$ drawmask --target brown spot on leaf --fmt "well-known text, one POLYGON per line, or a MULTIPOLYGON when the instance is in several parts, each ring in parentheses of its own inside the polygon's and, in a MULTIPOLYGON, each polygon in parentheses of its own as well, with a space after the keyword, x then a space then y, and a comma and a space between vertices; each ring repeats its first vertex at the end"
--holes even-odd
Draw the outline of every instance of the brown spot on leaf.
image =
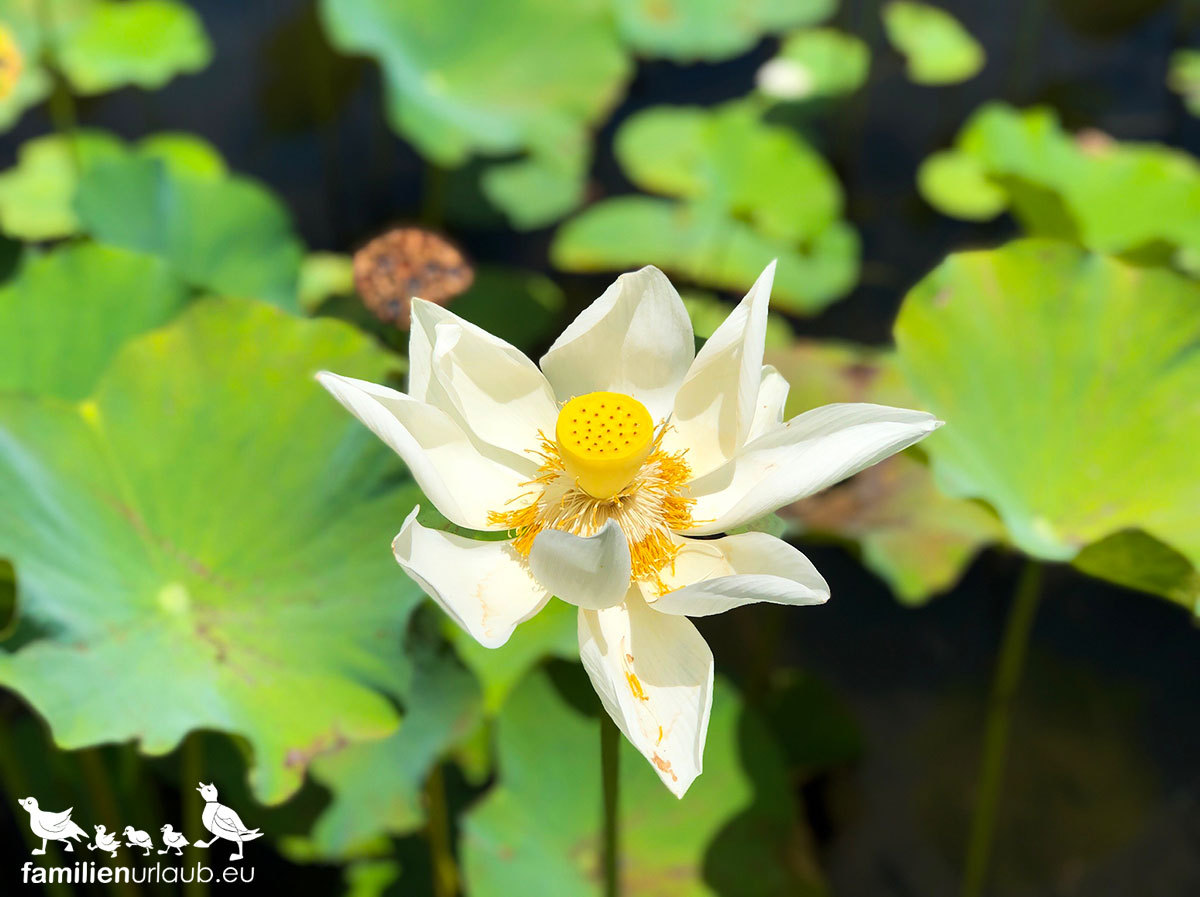
POLYGON ((1100 156, 1108 154, 1115 149, 1116 143, 1112 137, 1106 133, 1094 128, 1088 128, 1080 131, 1076 136, 1076 144, 1080 151, 1089 156, 1100 156))
POLYGON ((381 320, 405 330, 410 325, 412 299, 417 297, 443 305, 470 287, 474 277, 473 270, 458 248, 437 234, 415 227, 392 229, 370 241, 355 254, 353 266, 356 288, 367 308, 381 320))
POLYGON ((336 731, 327 735, 318 736, 314 741, 305 746, 289 749, 285 756, 284 767, 306 769, 316 757, 332 754, 342 750, 349 746, 348 740, 336 731))

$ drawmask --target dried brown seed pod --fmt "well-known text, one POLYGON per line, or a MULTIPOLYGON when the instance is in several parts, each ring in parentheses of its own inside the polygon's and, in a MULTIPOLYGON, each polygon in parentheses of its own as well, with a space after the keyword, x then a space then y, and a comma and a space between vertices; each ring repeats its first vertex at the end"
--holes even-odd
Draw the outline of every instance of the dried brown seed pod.
POLYGON ((364 303, 379 319, 400 329, 408 329, 410 321, 412 298, 417 297, 442 305, 469 288, 474 278, 473 270, 458 248, 437 234, 416 227, 404 227, 389 231, 370 241, 355 254, 353 267, 356 288, 364 303))

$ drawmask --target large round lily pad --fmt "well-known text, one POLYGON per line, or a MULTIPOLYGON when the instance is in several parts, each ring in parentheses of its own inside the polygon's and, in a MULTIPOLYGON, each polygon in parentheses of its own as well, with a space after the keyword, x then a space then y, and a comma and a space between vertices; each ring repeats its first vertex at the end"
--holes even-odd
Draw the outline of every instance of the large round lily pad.
POLYGON ((166 328, 135 338, 116 358, 91 396, 80 403, 0 394, 0 555, 12 560, 18 583, 18 626, 0 649, 0 684, 19 692, 45 719, 63 749, 134 739, 146 753, 167 753, 192 729, 209 728, 243 736, 254 754, 252 781, 261 800, 278 801, 298 787, 311 760, 357 740, 386 737, 398 725, 397 711, 385 693, 400 694, 407 677, 401 639, 419 590, 397 572, 387 544, 417 494, 393 455, 325 396, 311 375, 326 367, 378 381, 394 368, 394 359, 353 328, 335 321, 301 321, 262 303, 206 299, 166 328))
POLYGON ((1200 561, 1200 486, 1196 456, 1200 430, 1200 285, 1163 269, 1140 268, 1060 242, 1029 239, 996 250, 954 254, 916 286, 905 299, 895 328, 900 360, 909 383, 924 406, 947 422, 943 430, 924 443, 941 485, 952 494, 984 499, 998 511, 1016 545, 1032 556, 1052 560, 1073 560, 1081 550, 1122 530, 1139 529, 1195 562, 1200 561))
MULTIPOLYGON (((847 540, 860 548, 864 565, 886 581, 901 602, 917 605, 953 586, 983 546, 1000 540, 1004 531, 992 513, 976 503, 945 495, 937 488, 927 466, 918 457, 920 449, 912 449, 865 470, 841 484, 781 509, 780 514, 796 533, 847 540)), ((868 402, 905 407, 924 407, 904 382, 892 352, 840 343, 803 341, 768 351, 765 361, 775 366, 790 384, 785 419, 828 402, 868 402)))

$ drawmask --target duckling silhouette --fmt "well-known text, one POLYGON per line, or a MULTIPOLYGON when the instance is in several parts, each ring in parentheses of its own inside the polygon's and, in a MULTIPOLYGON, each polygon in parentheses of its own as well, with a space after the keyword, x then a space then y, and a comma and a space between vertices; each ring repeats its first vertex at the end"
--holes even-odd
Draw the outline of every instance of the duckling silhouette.
POLYGON ((230 860, 239 860, 243 858, 243 843, 260 837, 264 834, 258 829, 247 829, 235 811, 217 802, 218 792, 214 785, 200 783, 196 790, 202 794, 206 802, 202 817, 203 824, 214 837, 206 842, 194 842, 193 847, 206 848, 220 838, 236 842, 238 846, 236 853, 231 856, 230 860))
POLYGON ((124 833, 127 839, 126 844, 131 847, 144 848, 144 856, 149 856, 153 847, 153 843, 148 833, 144 831, 134 829, 130 826, 126 826, 124 833))
POLYGON ((94 825, 95 833, 94 842, 87 845, 89 850, 93 850, 98 849, 109 852, 112 857, 115 857, 120 844, 115 834, 107 832, 106 827, 102 825, 94 825))
POLYGON ((176 851, 177 855, 182 856, 182 847, 188 846, 189 842, 181 833, 174 831, 172 825, 166 824, 160 830, 163 836, 162 840, 165 846, 164 850, 159 850, 157 854, 163 854, 173 849, 176 851))
POLYGON ((42 839, 42 849, 33 848, 32 855, 45 855, 48 840, 63 841, 65 852, 73 852, 73 847, 70 839, 87 838, 86 833, 70 819, 73 807, 57 813, 40 810, 36 798, 28 797, 17 801, 30 814, 30 826, 35 835, 42 839))

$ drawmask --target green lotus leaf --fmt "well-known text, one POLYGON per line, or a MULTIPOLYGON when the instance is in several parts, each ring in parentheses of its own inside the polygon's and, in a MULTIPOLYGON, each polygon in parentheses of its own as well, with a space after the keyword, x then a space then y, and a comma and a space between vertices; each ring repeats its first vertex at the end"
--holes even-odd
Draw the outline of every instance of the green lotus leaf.
POLYGON ((931 205, 953 217, 966 220, 985 221, 994 218, 1008 207, 1007 193, 998 185, 988 178, 986 169, 975 157, 962 152, 944 151, 936 153, 924 160, 918 171, 918 189, 931 205))
POLYGON ((395 882, 399 880, 401 875, 401 866, 394 860, 366 860, 346 865, 344 872, 346 886, 343 897, 383 897, 395 882))
POLYGON ((523 230, 549 225, 577 207, 584 198, 587 167, 590 161, 590 151, 586 148, 559 154, 536 154, 512 162, 488 166, 481 176, 481 190, 489 201, 504 212, 514 227, 523 230))
POLYGON ((373 57, 383 69, 388 117, 393 127, 430 159, 443 166, 461 166, 473 154, 496 155, 530 154, 532 161, 491 174, 484 185, 488 195, 522 227, 543 224, 564 213, 582 194, 582 179, 586 171, 590 128, 603 119, 616 103, 632 65, 619 41, 606 0, 561 3, 556 0, 515 0, 505 4, 481 6, 471 0, 418 0, 399 4, 386 0, 321 0, 322 17, 333 45, 344 52, 373 57), (550 190, 548 196, 524 195, 521 191, 532 182, 550 190))
POLYGON ((782 43, 778 53, 758 71, 757 82, 760 92, 776 100, 792 101, 843 95, 856 91, 866 82, 870 68, 870 51, 868 45, 858 37, 832 28, 814 28, 797 31, 788 35, 782 43))
POLYGON ((763 122, 754 108, 748 104, 734 103, 712 109, 693 107, 655 107, 636 114, 624 123, 615 139, 615 154, 632 181, 644 190, 694 201, 747 221, 766 238, 799 242, 814 238, 833 224, 841 213, 843 200, 840 185, 829 164, 793 130, 763 122))
POLYGON ((1200 575, 1192 561, 1178 551, 1140 530, 1127 528, 1084 547, 1072 561, 1075 567, 1090 575, 1114 582, 1125 587, 1166 597, 1200 614, 1200 575))
POLYGON ((79 130, 70 135, 50 135, 26 141, 18 150, 16 165, 0 174, 0 231, 26 241, 40 241, 70 236, 80 232, 82 226, 75 207, 81 173, 102 162, 122 160, 132 156, 161 160, 173 174, 219 178, 225 174, 225 162, 209 143, 191 135, 170 133, 153 135, 128 148, 118 137, 99 130, 79 130))
MULTIPOLYGON (((858 545, 865 565, 884 580, 903 604, 919 604, 952 587, 979 551, 988 544, 1001 540, 1004 532, 993 514, 975 503, 944 495, 936 486, 929 471, 913 451, 889 458, 837 486, 785 508, 780 513, 794 531, 843 540, 858 545)), ((785 416, 789 417, 829 402, 868 402, 906 407, 924 407, 905 384, 891 352, 839 343, 799 341, 789 348, 769 351, 766 358, 791 384, 785 416)))
POLYGON ((242 736, 254 756, 250 781, 263 801, 278 802, 298 787, 312 759, 347 742, 386 737, 399 720, 388 694, 402 695, 408 676, 401 642, 419 591, 396 571, 387 543, 418 495, 392 454, 324 395, 311 375, 325 367, 380 381, 395 361, 365 336, 339 321, 302 321, 261 303, 214 299, 197 303, 172 325, 133 339, 116 357, 89 399, 79 402, 0 395, 0 554, 12 560, 18 583, 18 622, 0 650, 0 683, 20 694, 47 722, 61 749, 135 739, 146 754, 168 753, 191 729, 208 728, 242 736))
POLYGON ((81 176, 75 206, 84 230, 103 242, 161 256, 190 285, 219 294, 260 299, 290 310, 298 309, 299 274, 304 248, 293 230, 288 214, 276 198, 256 182, 236 176, 214 177, 211 172, 196 172, 152 155, 132 155, 122 159, 104 160, 88 167, 81 176))
POLYGON ((906 0, 893 0, 884 6, 882 13, 888 40, 906 58, 908 77, 916 83, 926 85, 941 85, 958 83, 972 78, 982 69, 986 58, 982 46, 951 14, 935 6, 906 0))
MULTIPOLYGON (((780 754, 763 723, 740 707, 736 691, 717 679, 705 753, 705 769, 682 802, 671 796, 642 757, 624 739, 620 740, 622 875, 627 893, 643 895, 789 895, 813 897, 827 893, 811 871, 780 754), (795 849, 795 863, 783 859, 795 849)), ((527 678, 505 703, 497 727, 499 783, 463 816, 461 843, 462 864, 468 892, 479 897, 519 894, 599 895, 601 805, 598 719, 578 710, 596 705, 582 673, 567 667, 574 676, 557 686, 544 671, 527 678), (570 684, 570 699, 560 690, 570 684)))
MULTIPOLYGON (((1167 263, 1175 256, 1200 252, 1200 165, 1187 153, 1162 145, 1117 141, 1094 130, 1072 135, 1063 130, 1055 113, 1044 107, 1020 111, 996 102, 978 109, 958 135, 952 155, 969 157, 970 161, 955 163, 982 171, 987 180, 1005 191, 1005 202, 1029 234, 1070 240, 1102 252, 1148 255, 1151 261, 1167 263)), ((961 217, 961 207, 943 192, 925 191, 926 198, 943 212, 961 217)))
POLYGON ((87 244, 72 244, 28 259, 15 277, 0 288, 0 390, 22 392, 78 400, 88 395, 122 344, 131 337, 167 322, 184 304, 189 292, 160 259, 123 250, 87 244))
POLYGON ((1195 446, 1200 435, 1200 285, 1164 269, 1140 268, 1060 242, 1028 239, 995 250, 952 255, 906 296, 895 329, 902 369, 921 406, 943 418, 948 425, 924 443, 940 483, 950 494, 986 500, 997 510, 1016 546, 1035 558, 1071 561, 1083 548, 1125 529, 1140 529, 1195 563, 1200 559, 1200 480, 1195 475, 1195 446))
POLYGON ((1170 88, 1182 97, 1185 106, 1192 115, 1200 116, 1200 51, 1184 49, 1174 52, 1170 59, 1167 83, 1170 88))
POLYGON ((70 20, 59 25, 61 34, 56 43, 56 61, 73 88, 81 94, 94 94, 129 85, 150 89, 160 88, 177 74, 199 71, 211 61, 212 49, 199 16, 185 4, 166 0, 123 0, 85 4, 86 10, 76 22, 70 20))
POLYGON ((618 24, 625 43, 641 55, 667 58, 682 62, 717 61, 739 55, 751 49, 764 34, 816 23, 828 18, 837 9, 837 0, 753 0, 747 2, 729 3, 718 0, 613 0, 618 24))
POLYGON ((559 228, 551 250, 552 261, 560 268, 576 271, 629 270, 649 263, 707 286, 738 291, 747 290, 771 259, 779 259, 771 301, 775 306, 791 312, 815 313, 849 290, 858 277, 859 241, 853 229, 842 222, 829 227, 805 248, 797 248, 785 242, 768 239, 746 223, 698 206, 645 196, 617 197, 595 204, 559 228))
POLYGON ((119 158, 125 150, 119 139, 101 131, 81 131, 70 137, 53 135, 33 139, 19 146, 16 165, 0 174, 0 227, 7 235, 30 241, 40 241, 69 236, 78 232, 79 222, 73 206, 80 171, 103 159, 119 158))
POLYGON ((334 799, 317 820, 309 836, 317 856, 325 859, 353 857, 368 852, 381 835, 406 834, 425 825, 426 812, 421 803, 421 790, 430 768, 446 750, 473 732, 480 721, 480 691, 474 677, 459 664, 444 644, 435 643, 423 630, 436 628, 438 621, 435 617, 431 626, 420 627, 408 638, 407 653, 412 665, 412 679, 403 696, 405 715, 398 732, 384 739, 355 744, 315 759, 311 768, 313 777, 331 790, 334 799))

